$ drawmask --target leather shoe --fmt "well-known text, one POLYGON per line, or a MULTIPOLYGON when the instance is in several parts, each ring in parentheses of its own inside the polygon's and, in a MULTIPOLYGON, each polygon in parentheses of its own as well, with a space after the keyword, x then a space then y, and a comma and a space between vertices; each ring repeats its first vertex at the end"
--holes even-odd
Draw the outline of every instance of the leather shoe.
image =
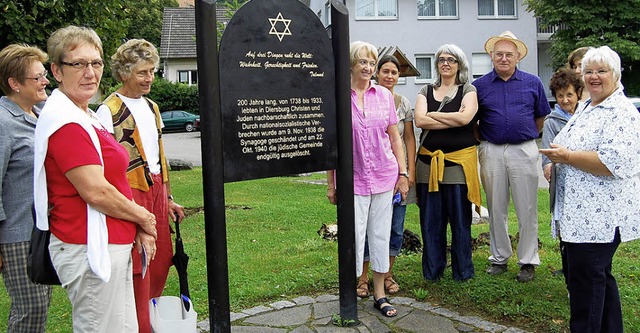
POLYGON ((521 266, 520 270, 516 277, 517 281, 522 282, 528 282, 533 280, 535 276, 535 267, 530 264, 526 264, 521 266))
POLYGON ((507 271, 507 265, 505 264, 492 264, 485 272, 491 275, 497 275, 503 273, 507 271))

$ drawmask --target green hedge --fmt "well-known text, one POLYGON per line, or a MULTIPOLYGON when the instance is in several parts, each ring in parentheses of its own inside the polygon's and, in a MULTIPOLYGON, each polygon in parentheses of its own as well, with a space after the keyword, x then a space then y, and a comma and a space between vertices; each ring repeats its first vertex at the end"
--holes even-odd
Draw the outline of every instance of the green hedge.
MULTIPOLYGON (((199 114, 199 101, 197 85, 190 85, 179 83, 175 83, 162 78, 156 77, 154 81, 150 93, 146 96, 157 103, 161 111, 176 110, 184 110, 195 114, 199 114)), ((118 89, 121 85, 117 85, 106 90, 103 98, 105 98, 118 89)))

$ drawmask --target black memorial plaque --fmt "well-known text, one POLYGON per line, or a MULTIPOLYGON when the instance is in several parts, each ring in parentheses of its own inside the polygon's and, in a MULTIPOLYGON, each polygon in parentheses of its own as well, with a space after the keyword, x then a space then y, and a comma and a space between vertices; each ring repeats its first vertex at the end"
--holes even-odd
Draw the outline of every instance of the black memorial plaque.
POLYGON ((219 57, 221 104, 223 132, 224 178, 225 182, 262 178, 306 172, 335 169, 337 156, 335 101, 335 71, 331 42, 323 25, 314 13, 298 0, 252 0, 243 5, 230 20, 221 39, 219 57))

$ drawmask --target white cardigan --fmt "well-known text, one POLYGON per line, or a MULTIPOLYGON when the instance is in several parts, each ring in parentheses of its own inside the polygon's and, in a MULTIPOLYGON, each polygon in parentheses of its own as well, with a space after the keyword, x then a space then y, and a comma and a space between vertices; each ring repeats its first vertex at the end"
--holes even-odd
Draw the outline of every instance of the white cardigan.
MULTIPOLYGON (((100 158, 101 164, 104 164, 99 140, 89 115, 77 106, 63 93, 56 88, 47 100, 38 120, 35 131, 34 182, 34 201, 36 213, 36 226, 42 230, 49 230, 48 211, 48 199, 46 174, 44 163, 48 147, 49 137, 65 124, 76 123, 82 126, 89 135, 100 158)), ((108 233, 105 215, 87 204, 87 255, 89 264, 93 272, 104 282, 108 282, 111 274, 111 263, 108 248, 108 233)))

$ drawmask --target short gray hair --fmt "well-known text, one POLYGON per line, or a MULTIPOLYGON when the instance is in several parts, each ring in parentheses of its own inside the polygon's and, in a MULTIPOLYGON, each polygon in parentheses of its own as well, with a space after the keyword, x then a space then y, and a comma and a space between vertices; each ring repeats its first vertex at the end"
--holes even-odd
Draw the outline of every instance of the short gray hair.
POLYGON ((87 44, 93 46, 98 50, 101 57, 103 56, 102 42, 97 34, 93 29, 86 27, 80 27, 71 25, 67 27, 58 29, 48 38, 47 45, 47 51, 51 62, 59 66, 61 65, 62 59, 66 53, 73 50, 82 44, 87 44))
POLYGON ((585 69, 588 65, 596 63, 606 65, 612 72, 613 78, 619 86, 621 83, 621 60, 618 54, 609 47, 605 45, 600 47, 594 48, 589 49, 585 54, 582 60, 582 65, 581 69, 583 74, 585 73, 585 69))
POLYGON ((139 64, 144 62, 149 63, 153 63, 156 68, 159 66, 159 56, 156 47, 151 43, 143 39, 131 39, 120 46, 116 51, 111 58, 112 62, 111 66, 112 72, 112 76, 118 81, 122 82, 130 76, 133 68, 139 64))
POLYGON ((469 79, 469 64, 465 55, 463 51, 457 46, 453 44, 445 44, 440 47, 437 51, 435 56, 434 65, 435 71, 437 74, 437 76, 433 86, 438 87, 441 85, 441 76, 439 72, 438 63, 438 59, 442 53, 451 54, 458 62, 458 71, 456 77, 456 84, 464 84, 468 83, 469 79))

